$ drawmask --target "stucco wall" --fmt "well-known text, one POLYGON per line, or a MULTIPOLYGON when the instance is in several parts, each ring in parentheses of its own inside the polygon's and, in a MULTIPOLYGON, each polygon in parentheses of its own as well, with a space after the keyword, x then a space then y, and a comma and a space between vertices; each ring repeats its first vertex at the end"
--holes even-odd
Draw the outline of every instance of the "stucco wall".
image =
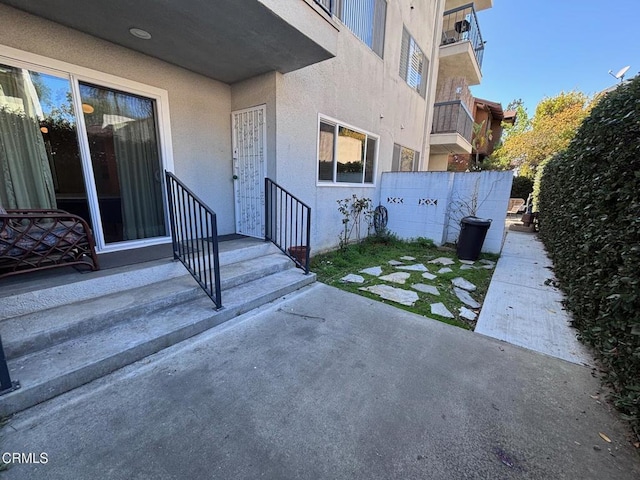
POLYGON ((432 51, 435 5, 431 2, 388 2, 385 38, 384 58, 379 57, 342 24, 338 40, 338 53, 336 58, 283 75, 277 74, 277 116, 276 120, 277 156, 276 180, 313 208, 312 241, 314 252, 325 250, 337 245, 342 225, 336 201, 355 195, 372 198, 375 207, 379 201, 380 178, 383 171, 390 171, 394 142, 422 152, 426 116, 431 106, 399 76, 399 69, 403 24, 408 29, 430 61, 430 70, 433 63, 430 57, 432 51), (317 151, 318 113, 379 136, 377 174, 374 186, 353 187, 317 185, 317 151))
POLYGON ((477 217, 493 219, 482 248, 483 252, 500 253, 504 235, 504 225, 513 176, 511 172, 494 172, 488 171, 476 173, 428 172, 391 172, 383 174, 381 185, 381 203, 388 211, 388 229, 403 239, 422 237, 432 239, 437 245, 456 242, 460 232, 460 219, 475 212, 477 217))
POLYGON ((0 4, 0 56, 4 45, 163 89, 168 92, 175 173, 180 177, 218 213, 218 227, 221 234, 231 233, 235 231, 233 212, 233 187, 231 179, 231 135, 230 130, 231 88, 227 85, 150 57, 0 4))

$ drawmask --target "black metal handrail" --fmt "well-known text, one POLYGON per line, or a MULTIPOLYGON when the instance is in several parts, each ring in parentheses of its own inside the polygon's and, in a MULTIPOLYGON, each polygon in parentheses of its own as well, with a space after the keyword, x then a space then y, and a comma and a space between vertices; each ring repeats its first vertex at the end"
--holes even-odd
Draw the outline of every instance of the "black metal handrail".
POLYGON ((465 41, 470 41, 479 68, 482 68, 482 63, 484 51, 484 45, 473 3, 458 7, 444 12, 441 46, 465 41))
POLYGON ((270 241, 294 261, 307 275, 309 272, 310 244, 311 208, 269 178, 265 178, 265 240, 270 241))
POLYGON ((17 381, 12 381, 10 375, 6 359, 2 342, 1 335, 0 338, 0 395, 6 394, 20 388, 20 383, 17 381))
POLYGON ((458 133, 469 142, 471 142, 473 129, 473 118, 463 101, 457 100, 455 101, 441 102, 434 104, 434 113, 432 127, 432 134, 449 133, 458 133))
POLYGON ((222 309, 218 241, 217 234, 217 222, 215 212, 210 208, 172 173, 165 171, 167 194, 170 213, 170 220, 174 259, 180 260, 198 283, 215 304, 217 309, 222 309))

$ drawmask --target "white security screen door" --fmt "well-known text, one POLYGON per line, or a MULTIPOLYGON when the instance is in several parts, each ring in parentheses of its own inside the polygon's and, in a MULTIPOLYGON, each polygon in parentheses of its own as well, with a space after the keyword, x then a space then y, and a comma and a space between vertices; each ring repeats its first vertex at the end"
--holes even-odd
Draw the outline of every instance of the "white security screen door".
POLYGON ((265 229, 264 213, 265 203, 264 185, 266 173, 266 133, 265 104, 257 107, 232 112, 232 133, 233 163, 236 233, 264 239, 265 229))

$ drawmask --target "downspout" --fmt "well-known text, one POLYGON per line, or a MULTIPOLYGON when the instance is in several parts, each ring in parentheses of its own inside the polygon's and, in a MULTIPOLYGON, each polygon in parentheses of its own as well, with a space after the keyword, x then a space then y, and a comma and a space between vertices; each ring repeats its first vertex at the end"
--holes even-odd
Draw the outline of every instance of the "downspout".
POLYGON ((435 9, 433 34, 431 54, 431 71, 429 77, 427 90, 428 94, 426 101, 423 142, 422 149, 422 166, 421 171, 428 170, 429 164, 430 142, 430 136, 432 127, 435 98, 438 78, 440 41, 442 34, 442 30, 444 11, 446 0, 437 0, 435 9))

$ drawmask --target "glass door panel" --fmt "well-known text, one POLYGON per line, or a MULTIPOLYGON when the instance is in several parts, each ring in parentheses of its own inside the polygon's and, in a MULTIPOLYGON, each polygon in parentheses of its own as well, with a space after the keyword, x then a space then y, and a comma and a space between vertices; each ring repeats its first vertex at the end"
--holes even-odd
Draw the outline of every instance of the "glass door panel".
POLYGON ((0 204, 6 208, 35 209, 62 209, 81 216, 91 224, 91 219, 82 169, 70 81, 65 78, 8 65, 0 64, 0 204))
POLYGON ((167 232, 165 221, 162 182, 162 168, 157 139, 154 100, 107 88, 80 82, 79 85, 85 124, 102 222, 105 243, 110 243, 165 236, 167 232))

